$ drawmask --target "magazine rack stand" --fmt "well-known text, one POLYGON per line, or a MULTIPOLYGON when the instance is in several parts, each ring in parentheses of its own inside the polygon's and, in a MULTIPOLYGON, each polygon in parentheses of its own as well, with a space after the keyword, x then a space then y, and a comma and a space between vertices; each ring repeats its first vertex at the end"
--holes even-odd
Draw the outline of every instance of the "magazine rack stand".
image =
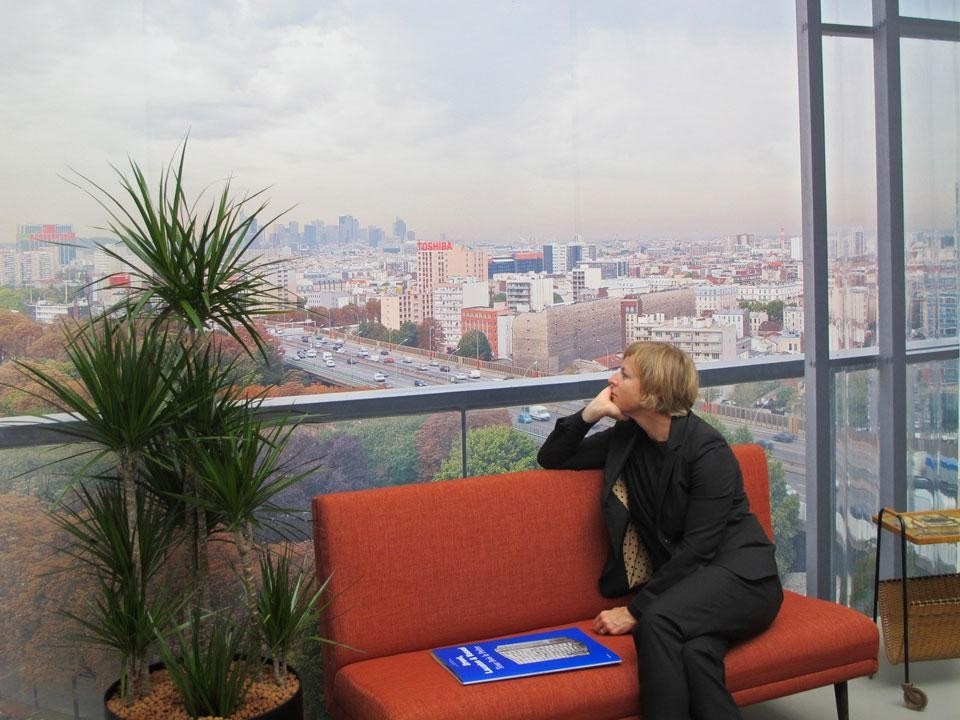
POLYGON ((874 595, 873 618, 876 623, 879 611, 886 655, 892 664, 904 662, 904 682, 902 686, 906 707, 922 711, 927 705, 927 695, 909 681, 909 660, 930 660, 960 657, 960 573, 909 578, 907 574, 906 551, 907 543, 922 545, 960 542, 960 509, 932 511, 904 512, 883 508, 872 518, 878 527, 874 595), (881 539, 884 530, 900 536, 900 556, 901 578, 880 580, 881 539))

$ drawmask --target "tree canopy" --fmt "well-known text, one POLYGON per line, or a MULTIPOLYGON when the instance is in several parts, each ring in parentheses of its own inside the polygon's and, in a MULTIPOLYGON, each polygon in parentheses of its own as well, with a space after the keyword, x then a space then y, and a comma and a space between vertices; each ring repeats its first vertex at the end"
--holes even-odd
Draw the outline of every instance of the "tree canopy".
POLYGON ((476 330, 472 330, 463 334, 457 347, 455 353, 457 356, 474 358, 487 361, 492 360, 492 351, 487 337, 482 331, 476 330))
MULTIPOLYGON (((510 426, 489 426, 468 432, 467 437, 467 475, 472 476, 512 472, 536 468, 537 443, 528 435, 510 426)), ((454 447, 436 475, 435 480, 453 479, 461 477, 461 459, 459 447, 454 447)))

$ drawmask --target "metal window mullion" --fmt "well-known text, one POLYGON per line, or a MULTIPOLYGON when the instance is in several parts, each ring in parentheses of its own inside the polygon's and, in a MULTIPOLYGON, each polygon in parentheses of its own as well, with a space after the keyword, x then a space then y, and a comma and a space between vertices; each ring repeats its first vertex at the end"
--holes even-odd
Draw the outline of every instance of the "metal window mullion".
POLYGON ((804 282, 804 373, 806 389, 806 417, 811 419, 806 435, 807 573, 807 593, 811 596, 833 599, 834 594, 832 549, 834 517, 834 412, 831 397, 832 383, 829 352, 826 163, 823 73, 823 33, 819 0, 797 0, 798 47, 804 282))
POLYGON ((897 0, 873 0, 873 19, 875 28, 874 55, 878 232, 878 288, 879 405, 884 409, 879 418, 879 505, 906 510, 907 458, 906 417, 906 337, 902 117, 900 49, 900 24, 897 0))
POLYGON ((461 448, 462 468, 461 477, 467 477, 467 413, 466 409, 461 409, 460 413, 461 427, 461 448))
POLYGON ((898 25, 900 38, 955 42, 960 42, 960 22, 944 20, 908 17, 900 17, 898 25))

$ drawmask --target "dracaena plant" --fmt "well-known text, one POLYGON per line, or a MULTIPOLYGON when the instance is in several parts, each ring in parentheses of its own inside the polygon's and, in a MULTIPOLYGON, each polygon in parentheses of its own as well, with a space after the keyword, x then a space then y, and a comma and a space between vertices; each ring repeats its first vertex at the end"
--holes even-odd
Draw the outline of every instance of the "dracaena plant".
MULTIPOLYGON (((108 227, 119 242, 99 246, 131 278, 124 297, 72 333, 66 348, 74 373, 68 381, 26 364, 19 365, 72 420, 61 425, 63 431, 96 447, 56 514, 70 541, 69 551, 90 571, 96 593, 85 616, 75 616, 86 639, 115 648, 122 659, 121 684, 128 702, 148 691, 146 669, 149 654, 160 650, 185 688, 204 658, 230 663, 231 647, 213 645, 221 627, 208 607, 207 538, 225 532, 238 548, 242 601, 232 616, 240 619, 233 639, 243 638, 244 654, 279 653, 284 669, 288 650, 306 634, 321 594, 303 569, 293 573, 284 553, 270 553, 257 542, 259 530, 282 523, 288 512, 276 504, 277 495, 308 473, 289 469, 280 459, 295 424, 288 418, 262 419, 259 398, 246 398, 236 384, 233 361, 224 356, 217 339, 225 333, 240 341, 247 353, 267 358, 267 347, 257 324, 263 314, 280 309, 277 289, 268 281, 271 265, 251 256, 254 222, 265 207, 259 193, 234 201, 228 185, 203 208, 203 196, 190 201, 184 183, 186 140, 152 189, 138 165, 131 160, 128 175, 117 169, 121 191, 115 195, 82 174, 75 181, 109 213, 108 227), (191 596, 174 599, 159 592, 157 577, 179 543, 188 545, 191 596), (113 471, 103 472, 103 459, 113 459, 113 471), (259 577, 267 582, 267 603, 259 577)), ((217 670, 241 696, 248 683, 242 674, 260 665, 255 662, 217 670)))

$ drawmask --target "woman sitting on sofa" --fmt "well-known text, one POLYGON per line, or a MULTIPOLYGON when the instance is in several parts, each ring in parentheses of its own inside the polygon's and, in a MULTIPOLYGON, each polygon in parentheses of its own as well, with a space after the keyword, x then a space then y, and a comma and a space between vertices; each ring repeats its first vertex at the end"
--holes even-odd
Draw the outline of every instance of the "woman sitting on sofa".
POLYGON ((633 594, 628 604, 602 611, 593 622, 598 634, 633 634, 642 683, 643 720, 719 720, 742 717, 725 685, 724 658, 730 643, 757 634, 769 626, 778 612, 783 596, 771 543, 748 506, 739 466, 728 444, 714 428, 691 412, 698 390, 698 375, 692 359, 681 350, 666 343, 636 342, 625 348, 621 369, 613 373, 606 387, 579 412, 560 419, 539 452, 538 461, 544 468, 604 468, 601 502, 612 550, 600 577, 600 591, 609 598, 633 594), (588 435, 592 426, 606 416, 616 421, 613 427, 588 435))

